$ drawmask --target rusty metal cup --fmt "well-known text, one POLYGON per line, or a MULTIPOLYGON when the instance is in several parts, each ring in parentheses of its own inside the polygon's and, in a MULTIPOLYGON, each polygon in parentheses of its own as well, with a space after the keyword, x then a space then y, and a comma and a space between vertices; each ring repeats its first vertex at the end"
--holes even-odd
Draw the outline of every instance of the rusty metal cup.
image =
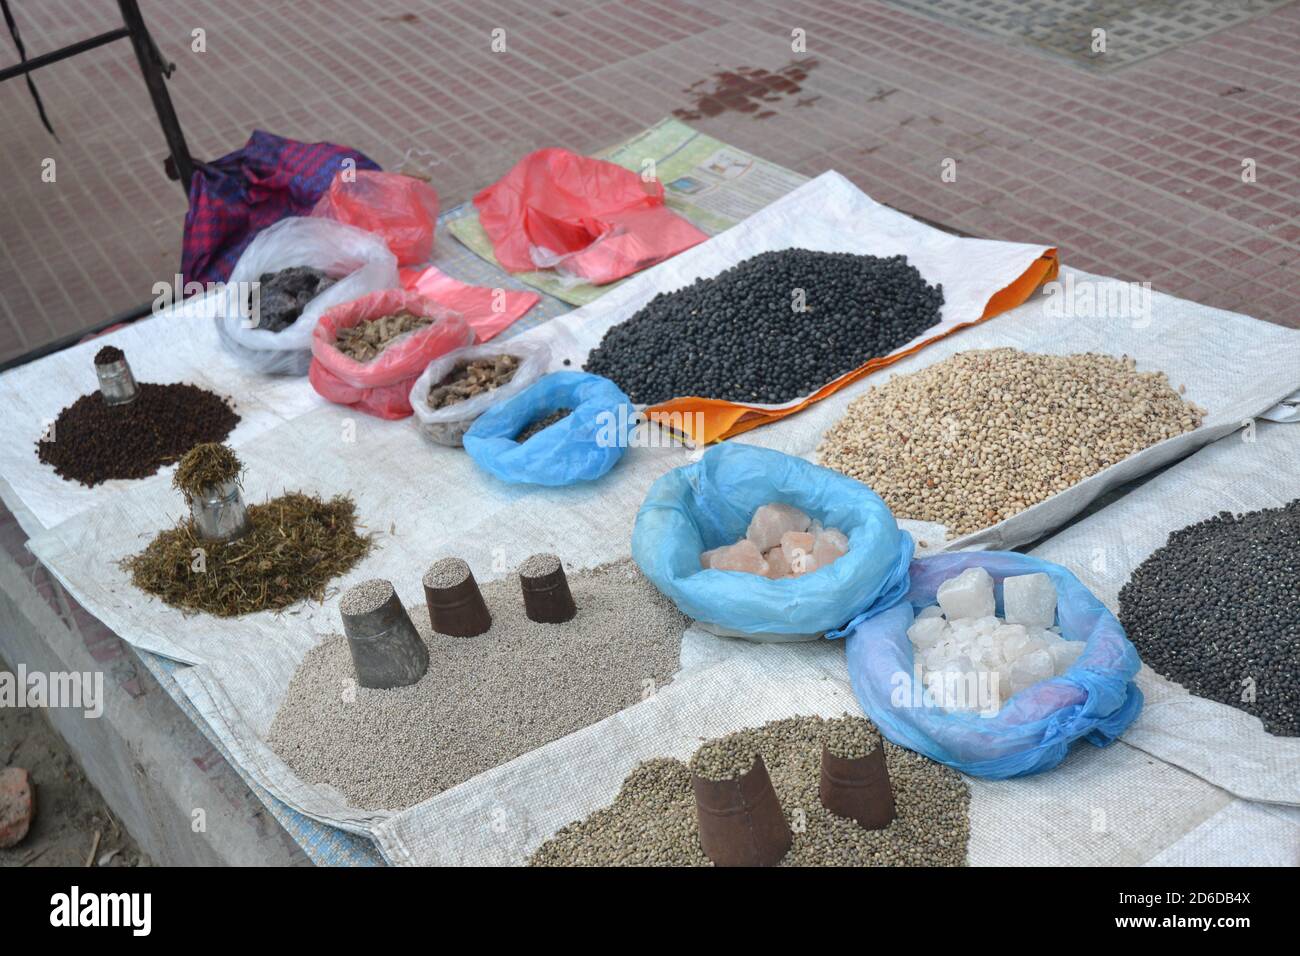
POLYGON ((790 848, 792 835, 769 775, 761 756, 756 755, 753 767, 737 778, 715 781, 693 774, 692 785, 696 800, 700 846, 712 862, 719 867, 772 866, 780 862, 790 848))
POLYGON ((821 762, 820 799, 824 808, 837 815, 850 818, 866 829, 882 829, 891 823, 896 814, 894 798, 885 759, 884 744, 882 740, 872 752, 861 758, 845 758, 834 755, 823 743, 821 762))
POLYGON ((555 555, 539 554, 531 557, 521 566, 519 575, 526 613, 530 620, 542 623, 562 623, 572 619, 576 613, 576 605, 572 596, 562 564, 555 555), (542 565, 545 569, 542 573, 531 575, 525 572, 531 565, 542 565))
POLYGON ((491 626, 492 618, 469 566, 460 559, 449 558, 439 562, 424 575, 423 582, 427 605, 433 630, 442 634, 459 637, 471 637, 485 633, 491 626), (457 571, 463 571, 463 578, 457 583, 447 587, 440 587, 433 583, 438 579, 435 570, 445 562, 454 561, 460 566, 457 571))

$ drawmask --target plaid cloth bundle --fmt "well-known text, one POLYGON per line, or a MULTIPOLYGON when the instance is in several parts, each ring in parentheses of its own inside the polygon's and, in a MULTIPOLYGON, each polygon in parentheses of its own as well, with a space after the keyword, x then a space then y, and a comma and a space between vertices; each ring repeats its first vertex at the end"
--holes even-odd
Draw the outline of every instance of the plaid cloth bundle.
POLYGON ((263 229, 288 216, 307 216, 348 158, 354 160, 358 170, 379 170, 380 166, 356 150, 327 143, 305 144, 256 129, 244 147, 211 163, 197 163, 189 191, 189 206, 185 221, 181 269, 186 283, 226 281, 245 246, 263 229))

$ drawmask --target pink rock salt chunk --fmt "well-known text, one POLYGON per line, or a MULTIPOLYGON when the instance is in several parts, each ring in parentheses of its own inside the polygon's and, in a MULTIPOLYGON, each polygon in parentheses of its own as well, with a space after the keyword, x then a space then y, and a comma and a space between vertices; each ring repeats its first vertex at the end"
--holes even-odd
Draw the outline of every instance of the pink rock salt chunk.
POLYGON ((787 556, 790 560, 790 574, 796 576, 805 575, 817 570, 820 566, 809 551, 801 550, 796 553, 787 552, 787 556))
POLYGON ((764 552, 780 544, 782 535, 788 532, 804 532, 809 528, 810 517, 798 509, 783 503, 774 503, 758 507, 751 521, 745 537, 764 552))
POLYGON ((786 558, 782 547, 778 546, 769 550, 765 555, 765 559, 769 564, 768 577, 774 579, 778 579, 791 576, 792 570, 789 562, 786 558))
POLYGON ((712 568, 717 570, 736 571, 767 576, 768 564, 759 548, 751 540, 743 539, 735 544, 718 549, 712 558, 712 568))
POLYGON ((812 551, 813 557, 819 567, 823 567, 832 563, 848 552, 848 539, 840 530, 833 528, 827 528, 817 535, 812 551))
POLYGON ((726 548, 724 547, 703 551, 699 558, 702 569, 707 570, 713 568, 713 562, 716 556, 726 548))
POLYGON ((806 532, 786 532, 781 539, 781 548, 788 564, 793 568, 799 567, 813 556, 814 536, 806 532))

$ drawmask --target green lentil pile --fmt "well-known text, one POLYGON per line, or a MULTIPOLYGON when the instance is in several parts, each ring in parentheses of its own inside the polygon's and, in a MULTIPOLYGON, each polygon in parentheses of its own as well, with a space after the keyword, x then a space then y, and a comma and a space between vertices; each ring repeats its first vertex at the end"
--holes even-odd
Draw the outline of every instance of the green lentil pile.
POLYGON ((1171 533, 1166 543, 1137 567, 1119 594, 1119 618, 1146 665, 1198 696, 1218 701, 1258 717, 1270 735, 1300 737, 1300 534, 1300 498, 1284 506, 1235 515, 1226 511, 1171 533))
POLYGON ((824 742, 842 756, 864 755, 881 742, 873 723, 863 718, 846 716, 829 720, 815 716, 789 718, 742 730, 702 745, 689 764, 663 757, 641 763, 627 776, 613 804, 564 828, 539 848, 528 861, 531 866, 711 866, 699 844, 691 767, 714 779, 725 779, 749 769, 754 754, 761 754, 793 833, 792 845, 781 866, 964 866, 969 835, 969 791, 960 774, 913 752, 883 741, 898 816, 887 828, 873 831, 862 828, 855 821, 828 813, 821 805, 819 794, 821 750, 824 742))

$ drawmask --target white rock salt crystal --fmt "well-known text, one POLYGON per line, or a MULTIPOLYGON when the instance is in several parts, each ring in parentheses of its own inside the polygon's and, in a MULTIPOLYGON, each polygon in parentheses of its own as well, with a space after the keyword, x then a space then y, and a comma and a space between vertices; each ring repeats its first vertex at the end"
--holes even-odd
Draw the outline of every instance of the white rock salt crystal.
POLYGON ((907 631, 909 639, 918 648, 925 649, 936 645, 945 638, 948 632, 948 625, 942 618, 931 617, 916 620, 907 631))
POLYGON ((1023 655, 1011 663, 1009 670, 1013 693, 1017 693, 1041 681, 1054 676, 1055 668, 1052 656, 1045 649, 1038 649, 1023 655))
POLYGON ((974 621, 975 634, 979 635, 992 635, 1002 623, 995 615, 976 618, 974 621))
POLYGON ((761 551, 766 551, 780 544, 782 535, 788 532, 806 532, 811 521, 808 515, 793 506, 782 503, 773 503, 760 506, 756 511, 747 529, 746 538, 761 551))
POLYGON ((918 620, 934 617, 939 618, 943 617, 943 610, 936 604, 924 608, 916 614, 918 620))
POLYGON ((1057 591, 1047 573, 1037 572, 1031 574, 1007 577, 1003 582, 1004 618, 1009 623, 1016 623, 1046 628, 1054 625, 1057 602, 1057 591))
POLYGON ((1029 637, 1024 626, 1012 624, 1002 624, 996 630, 993 636, 1001 648, 1004 658, 1009 661, 1019 657, 1025 650, 1029 637))
POLYGON ((996 612, 992 578, 984 568, 972 567, 965 570, 959 575, 944 582, 938 588, 937 597, 945 615, 950 621, 991 616, 996 612))
POLYGON ((1061 640, 1060 642, 1051 646, 1049 652, 1053 660, 1056 675, 1061 675, 1072 666, 1084 650, 1085 642, 1081 641, 1071 641, 1061 640))

